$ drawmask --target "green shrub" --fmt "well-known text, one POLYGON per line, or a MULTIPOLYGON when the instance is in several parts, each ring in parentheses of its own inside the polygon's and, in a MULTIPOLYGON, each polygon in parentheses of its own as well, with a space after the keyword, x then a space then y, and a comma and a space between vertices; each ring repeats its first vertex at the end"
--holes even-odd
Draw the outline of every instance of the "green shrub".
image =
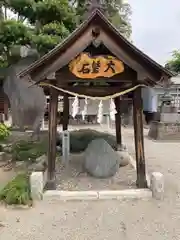
POLYGON ((21 141, 20 141, 14 144, 13 143, 11 154, 12 152, 12 159, 16 161, 29 161, 33 162, 39 157, 42 155, 47 153, 47 142, 45 141, 39 142, 21 141))
POLYGON ((28 205, 32 204, 32 200, 30 191, 29 176, 26 174, 19 174, 0 191, 0 200, 4 202, 9 205, 15 204, 22 205, 28 205))
POLYGON ((0 123, 0 141, 2 141, 6 139, 8 139, 6 138, 10 135, 10 131, 8 127, 2 123, 0 123))
MULTIPOLYGON (((116 149, 116 140, 115 136, 111 135, 110 134, 96 131, 94 130, 88 129, 82 130, 84 129, 70 132, 70 149, 71 153, 77 153, 85 151, 85 150, 90 142, 95 139, 100 138, 104 139, 106 141, 111 145, 113 149, 116 149)), ((62 139, 59 139, 58 143, 57 144, 61 146, 62 146, 62 139)))

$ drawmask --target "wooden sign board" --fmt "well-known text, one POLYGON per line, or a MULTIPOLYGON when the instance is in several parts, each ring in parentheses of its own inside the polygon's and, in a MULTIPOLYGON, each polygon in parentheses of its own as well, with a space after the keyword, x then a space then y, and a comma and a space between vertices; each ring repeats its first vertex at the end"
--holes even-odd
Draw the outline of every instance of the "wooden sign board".
POLYGON ((106 77, 108 78, 120 73, 124 72, 124 66, 123 62, 111 56, 100 56, 92 57, 85 53, 83 53, 69 63, 69 69, 76 77, 86 79, 91 79, 99 77, 106 77))

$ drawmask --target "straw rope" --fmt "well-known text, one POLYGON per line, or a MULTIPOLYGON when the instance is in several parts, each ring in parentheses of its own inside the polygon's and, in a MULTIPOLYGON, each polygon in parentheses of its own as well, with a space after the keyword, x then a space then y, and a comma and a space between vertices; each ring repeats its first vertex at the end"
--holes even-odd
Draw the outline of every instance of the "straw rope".
POLYGON ((69 91, 62 88, 60 88, 51 84, 42 82, 42 83, 38 84, 43 87, 44 86, 55 88, 56 90, 66 93, 75 97, 78 96, 76 97, 87 98, 93 100, 106 100, 118 97, 133 91, 139 87, 146 87, 146 85, 140 84, 137 85, 131 88, 125 90, 121 92, 115 93, 115 94, 102 97, 98 97, 97 95, 97 97, 89 96, 82 94, 78 94, 74 92, 69 91))

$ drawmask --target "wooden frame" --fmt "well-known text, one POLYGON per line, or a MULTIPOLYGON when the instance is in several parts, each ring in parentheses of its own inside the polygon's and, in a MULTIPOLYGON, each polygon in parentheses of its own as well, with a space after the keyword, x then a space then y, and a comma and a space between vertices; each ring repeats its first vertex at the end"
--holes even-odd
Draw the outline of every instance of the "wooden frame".
MULTIPOLYGON (((37 83, 42 81, 46 81, 48 76, 55 71, 56 83, 52 80, 51 84, 56 84, 64 89, 80 94, 102 97, 116 93, 140 83, 150 86, 154 86, 158 82, 166 81, 174 75, 155 62, 139 50, 124 38, 98 9, 97 7, 84 23, 80 26, 61 44, 40 59, 18 75, 21 77, 25 77, 28 75, 37 83), (84 51, 96 41, 104 45, 113 56, 115 56, 127 66, 125 73, 110 79, 101 78, 99 81, 105 81, 109 83, 109 86, 73 86, 73 82, 88 82, 77 78, 67 71, 67 65, 71 60, 84 51), (143 77, 138 81, 137 77, 140 72, 143 77)), ((147 187, 145 167, 145 161, 143 135, 142 108, 141 89, 140 87, 135 90, 133 95, 135 147, 136 151, 137 179, 137 187, 142 188, 147 187)), ((54 188, 55 178, 56 137, 57 117, 57 101, 58 95, 57 90, 51 88, 50 95, 50 110, 49 133, 48 167, 48 185, 50 189, 54 188)), ((117 111, 116 118, 116 129, 117 149, 121 150, 122 139, 121 132, 121 101, 119 97, 115 99, 115 103, 117 111)), ((68 130, 69 104, 68 95, 62 93, 64 97, 63 124, 63 130, 68 130)), ((98 46, 94 46, 94 53, 98 53, 98 46)))

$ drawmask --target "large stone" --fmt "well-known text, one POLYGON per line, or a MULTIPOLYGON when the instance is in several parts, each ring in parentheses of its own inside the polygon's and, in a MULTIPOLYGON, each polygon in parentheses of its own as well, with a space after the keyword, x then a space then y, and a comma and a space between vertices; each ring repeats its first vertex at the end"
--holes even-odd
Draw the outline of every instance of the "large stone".
POLYGON ((94 139, 88 146, 85 152, 85 159, 84 166, 87 172, 91 175, 97 178, 107 178, 113 176, 118 171, 119 165, 119 157, 117 153, 113 149, 104 139, 94 139))

